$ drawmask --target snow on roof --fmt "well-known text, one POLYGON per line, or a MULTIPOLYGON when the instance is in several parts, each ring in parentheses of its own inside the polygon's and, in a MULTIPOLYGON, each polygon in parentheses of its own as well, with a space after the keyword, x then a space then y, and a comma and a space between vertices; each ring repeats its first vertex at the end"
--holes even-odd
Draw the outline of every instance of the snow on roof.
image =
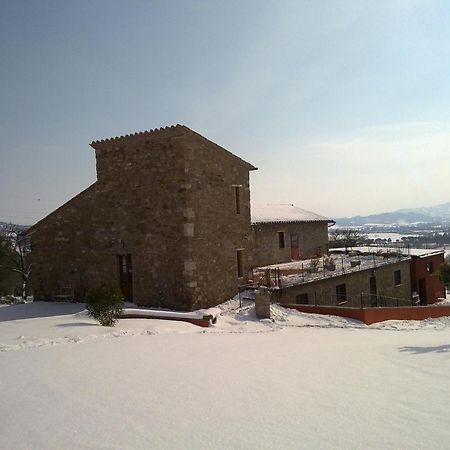
POLYGON ((389 259, 375 254, 355 255, 351 256, 347 254, 340 255, 333 253, 328 258, 334 261, 334 269, 330 270, 326 267, 324 258, 313 258, 273 264, 254 268, 254 276, 258 277, 263 272, 267 269, 279 269, 281 272, 281 285, 285 288, 296 286, 304 283, 320 281, 331 278, 342 276, 342 275, 392 264, 396 264, 401 261, 408 261, 411 256, 400 256, 396 254, 392 254, 389 259), (314 261, 318 263, 317 272, 308 272, 308 267, 310 267, 314 261))
POLYGON ((266 204, 264 205, 260 204, 251 206, 251 219, 252 223, 288 222, 313 222, 320 221, 333 222, 331 219, 309 211, 299 208, 292 204, 266 204))

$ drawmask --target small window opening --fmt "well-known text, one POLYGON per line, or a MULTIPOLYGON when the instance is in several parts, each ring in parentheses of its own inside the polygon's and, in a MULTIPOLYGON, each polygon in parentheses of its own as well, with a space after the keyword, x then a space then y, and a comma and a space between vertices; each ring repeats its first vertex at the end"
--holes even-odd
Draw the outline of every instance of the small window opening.
POLYGON ((237 274, 238 278, 242 278, 243 276, 243 258, 242 260, 243 254, 242 256, 243 250, 237 250, 236 254, 237 258, 237 274))
POLYGON ((345 303, 347 301, 346 288, 346 284, 344 283, 345 284, 336 285, 336 294, 337 304, 345 303))
POLYGON ((281 231, 282 232, 278 232, 278 235, 279 249, 284 249, 285 247, 285 233, 281 231))
POLYGON ((395 272, 394 270, 394 282, 395 286, 398 286, 402 284, 401 273, 401 271, 400 270, 396 270, 395 272))
POLYGON ((241 212, 241 187, 239 186, 234 186, 235 192, 235 200, 236 214, 240 214, 241 212))
POLYGON ((309 304, 308 293, 304 293, 302 294, 296 295, 296 304, 300 304, 307 305, 309 304))

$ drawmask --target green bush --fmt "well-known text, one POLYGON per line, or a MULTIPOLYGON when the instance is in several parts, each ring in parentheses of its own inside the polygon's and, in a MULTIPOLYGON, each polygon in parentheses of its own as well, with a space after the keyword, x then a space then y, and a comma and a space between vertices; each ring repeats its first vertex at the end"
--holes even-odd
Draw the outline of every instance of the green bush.
POLYGON ((103 326, 114 326, 122 311, 124 302, 123 295, 117 289, 104 285, 89 294, 86 303, 88 315, 98 321, 103 326))
POLYGON ((445 285, 450 285, 450 262, 446 261, 440 266, 438 274, 440 281, 445 285))
POLYGON ((310 260, 309 264, 306 269, 307 273, 317 273, 319 270, 319 266, 320 262, 319 259, 315 258, 310 260))

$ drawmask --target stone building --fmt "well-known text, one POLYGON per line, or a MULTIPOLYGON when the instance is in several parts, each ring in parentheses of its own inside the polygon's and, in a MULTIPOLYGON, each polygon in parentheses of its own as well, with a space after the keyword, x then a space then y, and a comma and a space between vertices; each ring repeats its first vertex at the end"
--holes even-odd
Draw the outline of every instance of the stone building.
POLYGON ((376 306, 403 306, 412 304, 411 292, 410 257, 394 255, 354 255, 335 254, 322 258, 281 264, 258 269, 255 274, 265 284, 270 284, 273 295, 273 299, 282 304, 316 305, 365 307, 376 306), (266 271, 270 272, 269 278, 266 271))
MULTIPOLYGON (((399 255, 403 257, 408 257, 410 264, 410 280, 411 294, 421 306, 435 303, 445 297, 445 286, 440 280, 438 274, 439 268, 444 262, 445 251, 442 249, 427 249, 411 248, 400 243, 398 245, 386 247, 380 246, 359 246, 351 247, 349 253, 357 253, 361 255, 384 254, 385 257, 388 256, 392 259, 399 255)), ((339 249, 332 249, 331 252, 346 252, 344 248, 339 249)))
POLYGON ((413 292, 418 295, 421 306, 422 305, 432 304, 445 297, 445 286, 440 280, 438 274, 439 267, 444 263, 444 250, 438 250, 410 249, 409 252, 411 256, 411 287, 413 292))
POLYGON ((249 172, 257 168, 184 126, 178 125, 149 131, 92 142, 96 157, 97 181, 92 185, 32 227, 29 231, 32 241, 32 253, 34 294, 36 299, 49 299, 72 290, 74 298, 82 300, 90 290, 104 283, 121 288, 126 298, 138 304, 189 310, 215 305, 233 296, 240 285, 246 283, 249 269, 253 264, 251 257, 249 172))
POLYGON ((309 258, 326 254, 328 250, 328 227, 336 222, 318 214, 297 207, 292 204, 269 205, 252 205, 251 212, 253 244, 254 248, 254 265, 259 266, 309 258))

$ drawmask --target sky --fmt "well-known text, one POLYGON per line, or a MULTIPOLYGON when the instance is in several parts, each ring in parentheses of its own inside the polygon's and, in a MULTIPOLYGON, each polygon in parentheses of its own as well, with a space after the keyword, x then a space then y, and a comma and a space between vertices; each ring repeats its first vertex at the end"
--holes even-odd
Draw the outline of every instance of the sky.
POLYGON ((31 225, 96 181, 95 160, 90 141, 179 123, 187 126, 258 167, 251 175, 252 203, 289 203, 333 218, 384 212, 402 208, 429 206, 450 201, 450 4, 447 0, 311 1, 253 0, 229 1, 59 0, 0 0, 0 184, 0 220, 31 225))

